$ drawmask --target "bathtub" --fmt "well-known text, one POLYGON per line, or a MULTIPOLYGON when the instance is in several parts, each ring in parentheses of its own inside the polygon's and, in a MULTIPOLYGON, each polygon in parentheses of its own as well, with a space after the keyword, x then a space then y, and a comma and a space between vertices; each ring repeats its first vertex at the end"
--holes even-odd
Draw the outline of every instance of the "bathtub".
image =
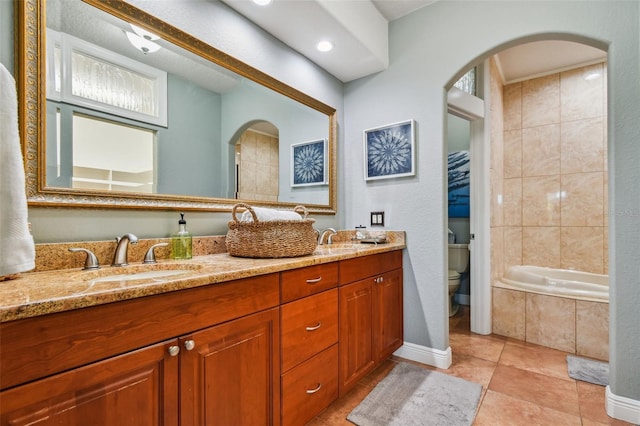
POLYGON ((546 295, 590 301, 609 302, 609 283, 608 276, 604 275, 577 271, 525 265, 511 266, 503 278, 495 283, 495 287, 528 292, 546 295))

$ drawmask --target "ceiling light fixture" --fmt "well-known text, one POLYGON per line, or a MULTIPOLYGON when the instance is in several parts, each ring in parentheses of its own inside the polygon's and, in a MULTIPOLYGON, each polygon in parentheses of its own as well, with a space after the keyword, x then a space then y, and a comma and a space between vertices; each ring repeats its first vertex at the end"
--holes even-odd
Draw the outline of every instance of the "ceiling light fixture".
POLYGON ((334 44, 330 41, 324 40, 319 42, 316 46, 317 50, 321 52, 326 52, 330 51, 334 48, 334 44))
POLYGON ((130 25, 131 27, 134 32, 139 36, 147 40, 153 41, 156 40, 160 39, 160 37, 150 32, 135 25, 131 24, 130 25))
POLYGON ((252 0, 256 5, 263 6, 267 6, 272 3, 273 0, 252 0))
POLYGON ((126 34, 129 41, 136 49, 140 50, 143 54, 152 53, 158 51, 161 47, 160 45, 154 42, 140 36, 131 32, 125 31, 126 34))

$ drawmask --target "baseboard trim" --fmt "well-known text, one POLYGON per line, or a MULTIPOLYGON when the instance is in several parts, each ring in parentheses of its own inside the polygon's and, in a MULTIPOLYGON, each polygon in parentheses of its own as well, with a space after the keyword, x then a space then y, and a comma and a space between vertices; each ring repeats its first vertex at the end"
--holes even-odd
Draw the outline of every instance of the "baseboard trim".
POLYGON ((404 342, 400 348, 394 352, 394 355, 399 357, 429 365, 437 368, 446 369, 450 367, 452 363, 452 354, 450 346, 444 351, 431 348, 407 342, 404 342))
POLYGON ((635 424, 640 424, 640 401, 616 395, 615 396, 608 385, 606 388, 606 411, 609 416, 614 418, 635 424))

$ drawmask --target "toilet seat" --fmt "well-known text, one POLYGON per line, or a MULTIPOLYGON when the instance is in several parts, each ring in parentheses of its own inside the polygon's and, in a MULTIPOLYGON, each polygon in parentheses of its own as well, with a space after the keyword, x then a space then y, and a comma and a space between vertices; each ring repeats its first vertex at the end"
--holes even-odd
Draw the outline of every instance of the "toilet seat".
POLYGON ((448 280, 455 280, 460 279, 461 274, 454 270, 448 270, 448 280))

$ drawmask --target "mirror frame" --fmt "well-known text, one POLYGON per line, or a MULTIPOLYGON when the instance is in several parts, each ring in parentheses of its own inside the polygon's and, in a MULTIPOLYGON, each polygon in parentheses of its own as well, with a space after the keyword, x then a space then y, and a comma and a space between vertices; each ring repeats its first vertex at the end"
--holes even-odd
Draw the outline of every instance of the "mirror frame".
MULTIPOLYGON (((246 202, 257 205, 291 208, 301 203, 267 202, 248 200, 155 194, 143 194, 119 192, 107 193, 96 190, 80 190, 46 186, 45 166, 46 152, 46 71, 45 67, 46 49, 46 0, 15 0, 15 59, 18 102, 19 130, 25 164, 26 190, 28 206, 45 207, 75 207, 121 209, 215 211, 230 211, 237 202, 246 202)), ((328 115, 328 157, 327 161, 329 204, 304 204, 310 212, 318 214, 336 214, 337 187, 336 154, 337 127, 335 109, 291 87, 132 5, 122 0, 82 0, 87 4, 153 32, 176 45, 320 112, 328 115)))

